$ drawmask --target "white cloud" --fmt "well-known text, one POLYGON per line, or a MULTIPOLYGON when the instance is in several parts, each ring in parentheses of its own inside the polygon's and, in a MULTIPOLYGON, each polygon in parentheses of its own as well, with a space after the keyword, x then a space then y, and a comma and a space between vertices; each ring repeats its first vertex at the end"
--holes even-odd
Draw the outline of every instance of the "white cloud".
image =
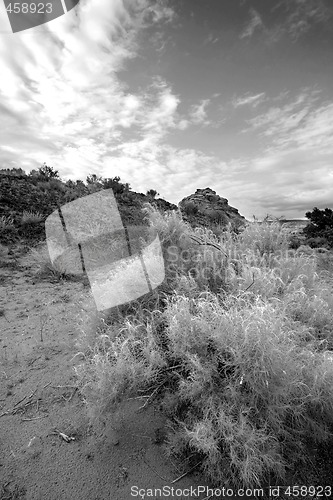
POLYGON ((209 33, 209 34, 205 39, 203 43, 203 45, 212 44, 214 45, 215 44, 219 41, 219 37, 215 36, 214 35, 213 33, 209 33))
POLYGON ((211 122, 207 119, 207 113, 206 109, 210 102, 210 99, 202 99, 199 104, 195 105, 192 106, 190 112, 190 120, 195 124, 200 124, 207 125, 211 122))
POLYGON ((175 126, 176 112, 180 99, 172 93, 171 89, 165 84, 162 89, 158 89, 159 93, 156 106, 155 104, 149 112, 147 108, 145 111, 144 123, 143 128, 153 130, 155 134, 162 135, 166 132, 166 129, 175 126))
POLYGON ((240 35, 240 39, 253 37, 252 36, 256 30, 263 27, 263 23, 260 14, 254 9, 252 8, 250 9, 251 19, 250 21, 240 35))
POLYGON ((305 149, 314 148, 318 150, 318 154, 331 153, 333 156, 333 103, 331 103, 320 107, 310 113, 304 121, 301 126, 296 129, 293 134, 292 140, 296 142, 299 148, 305 149))
MULTIPOLYGON (((170 127, 178 127, 179 118, 177 114, 178 98, 164 82, 156 83, 145 93, 131 94, 118 79, 117 72, 124 67, 126 61, 136 56, 138 49, 137 35, 142 29, 170 22, 174 17, 173 10, 160 1, 153 3, 147 0, 136 0, 129 2, 114 0, 111 5, 108 0, 102 0, 96 5, 91 0, 81 1, 76 10, 43 26, 43 30, 31 30, 28 35, 24 32, 0 39, 0 65, 1 81, 0 108, 2 112, 2 143, 13 149, 2 150, 1 157, 11 165, 25 161, 28 168, 35 168, 46 160, 56 168, 68 172, 65 162, 69 161, 73 172, 92 170, 104 162, 105 146, 116 147, 126 130, 136 127, 138 136, 143 135, 152 142, 162 140, 170 127), (15 123, 20 123, 19 131, 15 123)), ((185 128, 184 121, 179 123, 179 128, 185 128)))
POLYGON ((281 10, 277 18, 283 18, 283 23, 279 22, 264 30, 267 36, 267 41, 275 43, 287 37, 296 42, 302 37, 306 35, 316 25, 320 25, 322 29, 331 30, 331 20, 333 15, 333 11, 329 3, 322 0, 280 0, 270 11, 281 10))
POLYGON ((263 101, 265 97, 265 92, 262 92, 262 93, 251 95, 248 93, 243 96, 239 97, 235 97, 232 102, 234 107, 236 108, 240 106, 246 105, 250 105, 254 107, 255 107, 263 101))
POLYGON ((153 22, 157 23, 161 22, 170 23, 175 19, 176 15, 175 11, 170 7, 166 5, 161 0, 156 2, 146 2, 146 11, 152 16, 153 22))
MULTIPOLYGON (((295 100, 291 100, 281 107, 271 107, 266 112, 248 120, 250 127, 246 132, 256 133, 267 140, 268 146, 254 158, 241 161, 242 169, 241 175, 234 173, 234 188, 239 184, 239 194, 235 194, 239 201, 237 207, 242 208, 242 197, 247 200, 247 211, 251 207, 254 214, 262 216, 268 213, 298 217, 303 216, 307 210, 311 210, 314 206, 327 207, 332 206, 333 194, 333 183, 328 181, 333 175, 333 103, 329 102, 318 105, 318 92, 304 89, 295 100)), ((278 100, 287 99, 288 94, 280 95, 278 100)))
POLYGON ((292 13, 288 16, 286 24, 288 33, 294 41, 297 41, 299 37, 310 30, 314 24, 326 24, 332 16, 332 10, 325 5, 322 0, 295 0, 295 8, 292 13))
POLYGON ((273 144, 286 148, 297 145, 298 148, 305 149, 321 147, 321 151, 329 151, 333 152, 332 140, 333 128, 333 103, 329 103, 318 106, 318 91, 306 91, 301 92, 297 99, 288 103, 281 107, 271 107, 266 112, 246 121, 250 126, 245 132, 251 130, 257 131, 263 136, 271 139, 273 144))

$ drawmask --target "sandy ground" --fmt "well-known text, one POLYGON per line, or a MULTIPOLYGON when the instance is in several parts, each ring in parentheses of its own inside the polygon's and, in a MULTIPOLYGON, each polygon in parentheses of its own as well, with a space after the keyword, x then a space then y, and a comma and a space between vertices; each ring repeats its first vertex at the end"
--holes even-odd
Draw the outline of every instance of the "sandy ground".
POLYGON ((98 428, 90 426, 83 399, 76 387, 75 374, 73 368, 79 361, 77 341, 83 323, 87 328, 94 314, 94 305, 89 288, 80 283, 66 281, 54 282, 36 279, 22 256, 13 267, 0 267, 0 499, 55 500, 127 500, 131 498, 206 498, 209 492, 190 496, 182 489, 208 485, 200 476, 188 475, 173 483, 182 473, 181 469, 163 454, 160 436, 165 420, 156 408, 152 407, 139 411, 142 400, 127 400, 116 419, 107 421, 98 428), (149 490, 169 486, 164 497, 149 490))

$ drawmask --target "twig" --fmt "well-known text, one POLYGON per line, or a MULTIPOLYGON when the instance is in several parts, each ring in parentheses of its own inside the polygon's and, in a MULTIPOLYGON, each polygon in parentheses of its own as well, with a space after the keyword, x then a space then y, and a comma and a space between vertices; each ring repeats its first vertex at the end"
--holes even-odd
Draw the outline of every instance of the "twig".
POLYGON ((27 396, 24 396, 23 398, 14 405, 13 409, 15 409, 16 405, 17 406, 27 398, 27 396))
POLYGON ((145 398, 149 398, 151 396, 145 395, 141 395, 143 396, 130 397, 126 399, 128 400, 132 400, 145 398))
POLYGON ((49 318, 49 315, 47 314, 43 314, 40 318, 40 338, 41 342, 43 342, 43 330, 49 318))
POLYGON ((252 283, 243 291, 245 292, 253 285, 255 281, 254 276, 254 272, 252 276, 253 280, 252 283))
POLYGON ((166 382, 166 380, 165 380, 158 386, 157 386, 150 396, 149 395, 145 403, 140 407, 139 407, 137 411, 139 411, 143 409, 147 406, 149 402, 152 398, 166 382))
POLYGON ((190 238, 198 244, 201 245, 207 246, 211 246, 215 248, 223 253, 225 257, 227 257, 227 253, 225 252, 223 248, 216 244, 212 242, 206 242, 198 238, 191 235, 189 235, 190 238))
POLYGON ((50 386, 52 382, 49 382, 49 383, 43 386, 43 389, 49 386, 49 384, 50 386))
POLYGON ((62 439, 68 443, 72 441, 75 441, 75 437, 69 436, 62 432, 57 429, 56 429, 51 433, 57 435, 62 438, 62 439))
POLYGON ((180 368, 184 366, 183 364, 178 364, 180 365, 171 366, 160 371, 164 372, 169 371, 180 368))
POLYGON ((12 415, 14 415, 20 411, 20 410, 24 410, 25 409, 29 406, 34 404, 37 401, 32 401, 28 402, 21 406, 19 406, 11 411, 12 415))
POLYGON ((57 385, 55 386, 50 386, 53 388, 74 388, 78 389, 78 387, 73 385, 57 385))
POLYGON ((28 396, 26 396, 23 398, 18 402, 14 405, 13 409, 14 409, 23 401, 28 397, 29 400, 36 392, 38 390, 36 389, 28 396))
POLYGON ((131 436, 133 436, 143 438, 152 439, 151 436, 142 435, 138 434, 132 434, 131 432, 131 436))
POLYGON ((199 462, 189 470, 177 478, 172 481, 171 484, 175 484, 173 483, 177 482, 184 477, 193 471, 196 467, 202 463, 202 461, 199 462))
POLYGON ((49 415, 42 415, 44 416, 40 416, 29 418, 22 418, 21 421, 30 421, 40 419, 45 418, 49 415))
POLYGON ((0 414, 0 417, 10 414, 14 415, 20 410, 21 410, 34 403, 36 401, 29 401, 23 405, 19 406, 26 398, 31 399, 34 394, 36 393, 37 389, 36 389, 28 396, 26 396, 16 403, 11 410, 8 410, 0 414))
POLYGON ((69 399, 67 400, 70 401, 71 401, 71 400, 75 394, 78 389, 78 387, 74 387, 74 389, 69 399))
POLYGON ((159 476, 159 478, 166 482, 168 482, 168 480, 160 475, 156 470, 156 469, 153 468, 144 458, 143 456, 142 459, 147 466, 157 475, 159 476))
POLYGON ((42 357, 43 356, 38 356, 38 357, 34 359, 29 361, 27 364, 30 366, 32 366, 36 361, 42 357))

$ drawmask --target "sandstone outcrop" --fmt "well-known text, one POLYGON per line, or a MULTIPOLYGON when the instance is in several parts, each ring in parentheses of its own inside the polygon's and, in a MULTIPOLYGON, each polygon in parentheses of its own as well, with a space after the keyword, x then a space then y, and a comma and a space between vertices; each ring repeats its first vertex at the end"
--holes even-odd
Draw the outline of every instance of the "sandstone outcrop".
POLYGON ((246 219, 240 215, 237 209, 228 204, 228 200, 217 195, 215 191, 210 188, 203 189, 197 189, 195 193, 181 200, 178 205, 181 211, 184 220, 190 223, 191 227, 210 227, 214 232, 214 229, 226 227, 230 222, 235 229, 246 223, 246 219))

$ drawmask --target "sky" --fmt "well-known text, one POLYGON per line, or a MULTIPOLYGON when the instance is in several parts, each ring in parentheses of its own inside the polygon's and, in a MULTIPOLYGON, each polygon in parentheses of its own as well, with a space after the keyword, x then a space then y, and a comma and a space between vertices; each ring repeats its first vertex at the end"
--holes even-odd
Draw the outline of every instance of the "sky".
POLYGON ((44 162, 58 172, 62 180, 83 179, 93 173, 103 177, 118 176, 135 191, 157 190, 161 197, 175 204, 198 189, 210 187, 250 220, 270 215, 292 218, 304 217, 307 210, 333 206, 333 0, 80 0, 79 4, 67 14, 43 25, 12 34, 4 6, 0 4, 0 168, 21 168, 27 172, 40 167, 44 162))

